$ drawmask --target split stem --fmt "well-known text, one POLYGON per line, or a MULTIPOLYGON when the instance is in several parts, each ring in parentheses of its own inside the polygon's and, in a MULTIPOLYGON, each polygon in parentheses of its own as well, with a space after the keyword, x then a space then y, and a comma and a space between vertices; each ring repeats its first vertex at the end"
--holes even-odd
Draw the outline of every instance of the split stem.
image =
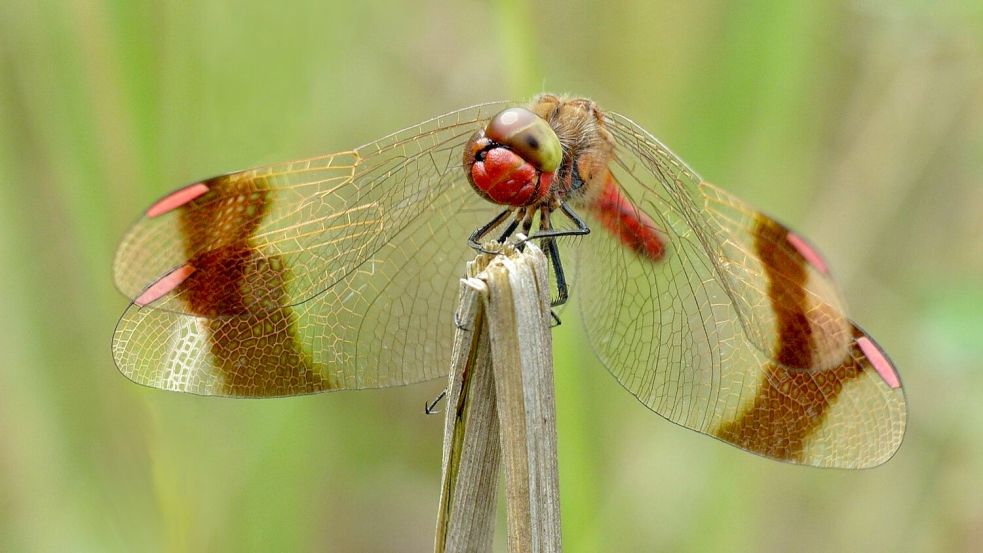
POLYGON ((552 354, 549 278, 546 257, 536 245, 528 243, 521 253, 507 245, 499 255, 480 254, 468 267, 468 278, 462 281, 449 387, 443 451, 442 487, 435 544, 435 552, 491 552, 500 466, 504 467, 509 553, 561 552, 552 354))

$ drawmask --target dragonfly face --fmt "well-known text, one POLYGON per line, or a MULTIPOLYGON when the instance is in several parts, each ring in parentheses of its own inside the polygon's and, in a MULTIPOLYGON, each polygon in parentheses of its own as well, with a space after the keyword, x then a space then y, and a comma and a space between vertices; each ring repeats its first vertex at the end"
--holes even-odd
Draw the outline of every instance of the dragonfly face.
POLYGON ((116 329, 112 350, 119 369, 132 380, 152 387, 209 395, 264 397, 402 385, 441 377, 449 362, 457 279, 472 253, 462 242, 474 228, 530 231, 535 220, 557 270, 560 251, 576 265, 576 295, 592 349, 617 380, 647 407, 676 423, 774 459, 821 466, 868 467, 887 461, 899 447, 906 425, 905 399, 896 370, 875 341, 848 318, 825 261, 804 238, 735 197, 706 182, 648 132, 621 115, 600 110, 592 101, 542 95, 526 106, 488 104, 452 112, 351 151, 248 170, 191 184, 152 205, 121 242, 114 268, 117 286, 133 300, 116 329), (549 216, 558 209, 576 223, 577 231, 555 228, 549 216), (581 233, 589 227, 599 230, 577 242, 564 242, 563 234, 581 233))
POLYGON ((550 193, 552 180, 562 158, 561 144, 554 131, 546 121, 527 109, 514 107, 503 110, 493 117, 485 128, 478 131, 472 136, 464 150, 464 172, 476 192, 487 200, 497 204, 518 207, 524 207, 544 202, 550 193))

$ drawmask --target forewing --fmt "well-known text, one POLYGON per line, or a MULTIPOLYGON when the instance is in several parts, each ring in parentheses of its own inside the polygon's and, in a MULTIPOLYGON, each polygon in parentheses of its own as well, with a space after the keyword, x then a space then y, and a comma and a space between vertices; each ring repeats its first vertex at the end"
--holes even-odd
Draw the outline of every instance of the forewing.
POLYGON ((472 192, 459 163, 463 146, 486 109, 477 108, 449 115, 356 150, 351 177, 334 174, 338 156, 325 158, 317 178, 300 177, 300 170, 262 171, 281 175, 269 196, 232 192, 233 183, 258 182, 254 173, 226 181, 215 190, 229 193, 217 199, 202 195, 159 217, 173 217, 168 223, 145 218, 130 235, 117 259, 130 260, 117 268, 122 282, 138 281, 137 275, 153 275, 135 297, 157 297, 147 306, 134 301, 119 322, 113 341, 114 358, 121 371, 131 380, 153 387, 200 394, 242 397, 269 397, 345 389, 375 388, 413 383, 445 375, 449 361, 458 280, 473 253, 466 243, 467 236, 497 211, 472 192), (169 245, 167 257, 145 254, 140 263, 155 266, 144 271, 133 263, 156 238, 169 245), (275 200, 259 210, 249 202, 271 197, 292 199, 294 210, 279 209, 275 200), (190 241, 181 218, 209 220, 190 241))
POLYGON ((213 178, 180 189, 152 205, 121 242, 113 267, 118 287, 138 304, 154 308, 209 317, 273 311, 307 301, 342 280, 377 253, 421 214, 421 206, 430 205, 453 188, 467 185, 461 173, 462 143, 503 105, 487 104, 450 113, 348 152, 262 167, 213 178))
POLYGON ((606 121, 619 146, 611 170, 627 196, 653 220, 665 241, 666 253, 658 262, 641 256, 614 237, 617 233, 596 232, 581 242, 580 274, 582 314, 595 352, 619 381, 650 408, 674 422, 717 437, 752 452, 782 460, 819 466, 862 467, 877 465, 891 457, 903 437, 906 415, 904 398, 892 364, 871 339, 845 317, 832 282, 809 254, 815 252, 803 241, 797 246, 788 241, 787 229, 708 185, 653 137, 625 118, 611 114, 606 121))

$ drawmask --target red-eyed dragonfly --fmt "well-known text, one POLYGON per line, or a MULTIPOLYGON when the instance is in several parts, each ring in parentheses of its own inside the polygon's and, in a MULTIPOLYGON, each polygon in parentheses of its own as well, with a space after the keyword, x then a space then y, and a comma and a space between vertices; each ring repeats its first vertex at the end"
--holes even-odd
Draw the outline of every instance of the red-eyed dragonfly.
POLYGON ((121 372, 135 382, 157 388, 205 395, 267 397, 404 385, 444 377, 450 362, 458 279, 483 239, 494 234, 502 241, 520 230, 544 246, 556 279, 556 304, 565 301, 569 282, 594 353, 620 383, 650 409, 673 422, 766 457, 807 465, 858 468, 882 464, 898 450, 906 428, 906 403, 897 370, 877 343, 848 317, 824 258, 801 236, 700 177, 650 133, 626 117, 599 109, 593 101, 544 94, 525 105, 490 103, 451 112, 350 151, 252 169, 203 180, 169 194, 152 205, 121 242, 114 265, 115 283, 132 301, 114 332, 113 355, 121 372), (561 249, 570 271, 563 272, 561 249))

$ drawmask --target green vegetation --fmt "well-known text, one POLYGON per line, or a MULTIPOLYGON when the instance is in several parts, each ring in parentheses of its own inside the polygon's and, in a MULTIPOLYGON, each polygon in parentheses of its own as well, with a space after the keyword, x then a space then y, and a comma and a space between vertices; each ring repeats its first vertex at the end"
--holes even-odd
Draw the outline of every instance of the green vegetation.
POLYGON ((0 7, 0 412, 0 551, 424 551, 430 549, 439 489, 441 419, 421 415, 442 382, 394 390, 253 401, 207 399, 140 388, 116 373, 108 348, 113 328, 127 302, 112 287, 110 270, 114 248, 130 222, 153 200, 182 183, 256 164, 346 149, 437 114, 480 101, 527 97, 542 90, 583 94, 644 124, 705 176, 799 229, 825 251, 855 317, 890 351, 905 380, 911 412, 906 442, 892 462, 871 472, 821 471, 769 462, 665 423, 625 393, 588 352, 571 308, 556 335, 557 396, 566 551, 948 551, 977 549, 983 536, 983 314, 983 191, 983 10, 977 1, 689 2, 329 2, 184 2, 12 0, 0 7))

